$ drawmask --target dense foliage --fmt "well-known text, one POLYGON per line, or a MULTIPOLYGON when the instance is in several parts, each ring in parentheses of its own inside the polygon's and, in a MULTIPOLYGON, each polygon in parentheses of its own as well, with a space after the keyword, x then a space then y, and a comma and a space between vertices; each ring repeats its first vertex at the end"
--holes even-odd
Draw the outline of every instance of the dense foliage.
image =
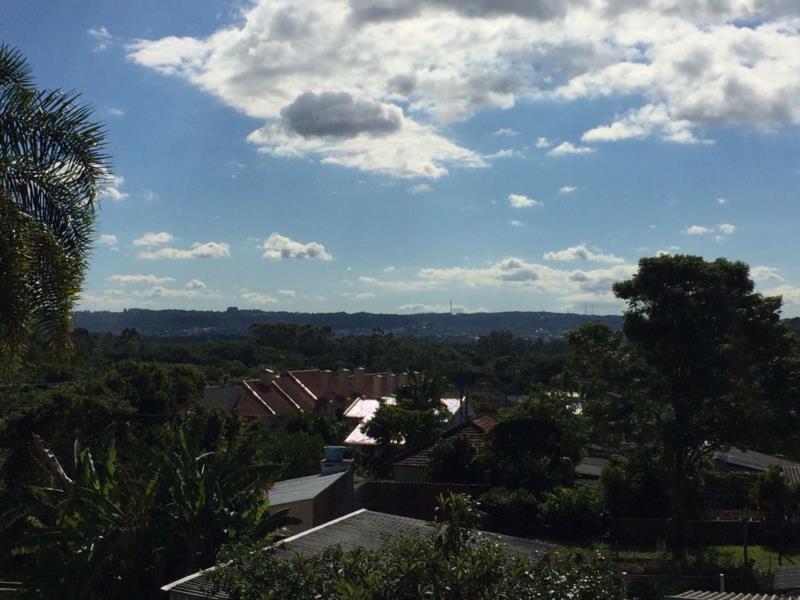
POLYGON ((552 557, 539 563, 535 557, 511 554, 500 544, 481 537, 470 528, 475 525, 477 515, 463 497, 450 497, 445 504, 448 514, 447 520, 439 521, 429 535, 409 535, 388 539, 380 550, 328 548, 315 555, 276 556, 275 549, 248 545, 229 548, 223 555, 227 565, 212 574, 219 588, 243 600, 259 600, 308 597, 324 600, 394 600, 428 598, 451 600, 572 598, 576 600, 615 600, 624 598, 622 580, 599 556, 552 557))

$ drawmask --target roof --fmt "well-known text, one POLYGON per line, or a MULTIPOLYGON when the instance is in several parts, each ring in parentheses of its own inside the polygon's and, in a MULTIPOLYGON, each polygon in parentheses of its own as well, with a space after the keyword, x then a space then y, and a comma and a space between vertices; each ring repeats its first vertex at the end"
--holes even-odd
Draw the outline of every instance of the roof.
MULTIPOLYGON (((276 545, 277 556, 284 557, 295 553, 308 554, 315 553, 327 547, 339 545, 345 551, 358 547, 373 550, 381 548, 389 537, 400 535, 432 533, 433 529, 430 524, 420 520, 361 509, 339 518, 286 539, 276 545)), ((553 546, 544 542, 485 532, 477 532, 478 539, 485 539, 501 544, 510 552, 527 555, 538 561, 552 550, 553 546)), ((163 586, 163 591, 203 598, 208 596, 212 587, 202 571, 163 586)), ((226 598, 222 594, 215 598, 226 598)))
POLYGON ((458 435, 463 435, 469 439, 473 446, 482 446, 485 442, 485 435, 498 423, 492 416, 482 415, 451 428, 427 443, 407 453, 394 463, 394 466, 424 468, 429 467, 433 448, 440 439, 446 439, 458 435))
POLYGON ((664 600, 800 600, 800 597, 768 594, 727 592, 693 591, 693 590, 677 595, 666 596, 664 600))
POLYGON ((774 573, 774 585, 773 587, 775 591, 800 591, 800 565, 787 565, 785 566, 780 566, 775 568, 774 573))
POLYGON ((274 507, 290 503, 313 499, 333 484, 339 479, 347 474, 346 470, 341 472, 325 475, 314 475, 275 482, 269 491, 269 502, 271 507, 274 507))
MULTIPOLYGON (((395 397, 391 396, 385 396, 380 400, 372 398, 357 398, 345 411, 343 416, 347 418, 357 418, 361 421, 346 438, 343 442, 347 445, 375 445, 375 440, 364 433, 363 428, 374 416, 381 404, 384 403, 392 405, 396 403, 395 397)), ((464 398, 442 398, 441 401, 451 415, 455 414, 462 405, 464 398)))
POLYGON ((593 479, 598 479, 601 477, 603 469, 610 463, 610 459, 596 456, 585 456, 575 468, 575 474, 579 477, 593 479))
POLYGON ((719 450, 714 453, 715 460, 734 466, 745 469, 760 471, 765 471, 771 466, 778 466, 785 469, 799 467, 798 463, 792 461, 778 456, 763 453, 752 450, 744 450, 734 447, 730 447, 726 449, 719 450))

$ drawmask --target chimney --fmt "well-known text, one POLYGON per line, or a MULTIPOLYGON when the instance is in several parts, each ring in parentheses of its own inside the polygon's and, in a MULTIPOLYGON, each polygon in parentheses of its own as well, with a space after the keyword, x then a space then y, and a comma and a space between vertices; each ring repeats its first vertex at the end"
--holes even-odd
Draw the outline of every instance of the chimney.
POLYGON ((354 463, 353 459, 347 459, 343 457, 346 449, 344 446, 324 446, 324 457, 320 462, 320 475, 328 475, 345 471, 349 471, 353 469, 354 463))
POLYGON ((338 394, 346 398, 350 395, 349 383, 350 371, 347 369, 340 369, 337 373, 337 382, 338 394))
POLYGON ((276 373, 270 369, 264 369, 259 375, 259 383, 264 386, 267 387, 271 386, 273 379, 276 373))
POLYGON ((384 376, 377 374, 372 377, 373 387, 373 396, 376 400, 382 398, 383 394, 383 388, 384 376))
POLYGON ((359 367, 355 369, 353 377, 352 393, 361 396, 363 396, 365 392, 364 387, 364 374, 365 370, 364 367, 359 367))
POLYGON ((398 376, 394 373, 389 373, 387 376, 387 388, 388 395, 395 395, 398 385, 398 376))
POLYGON ((321 370, 321 387, 320 398, 326 401, 330 401, 332 398, 332 372, 329 370, 321 370))

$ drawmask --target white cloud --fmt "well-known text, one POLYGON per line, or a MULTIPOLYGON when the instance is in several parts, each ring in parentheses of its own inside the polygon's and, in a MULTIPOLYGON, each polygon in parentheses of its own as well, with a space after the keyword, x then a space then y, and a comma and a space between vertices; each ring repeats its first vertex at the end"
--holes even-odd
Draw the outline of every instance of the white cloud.
POLYGON ((112 41, 113 37, 104 25, 96 28, 89 28, 86 32, 93 40, 95 44, 93 49, 96 53, 107 49, 112 41))
POLYGON ((543 149, 549 148, 551 146, 551 142, 549 141, 547 137, 538 137, 535 144, 536 148, 543 149))
POLYGON ((716 202, 721 205, 726 205, 728 202, 729 201, 725 198, 720 197, 716 199, 716 202))
POLYGON ((109 281, 123 285, 132 284, 137 284, 153 286, 158 286, 173 282, 176 280, 171 277, 161 277, 151 274, 116 274, 108 278, 109 281))
POLYGON ((264 242, 262 246, 263 252, 263 258, 272 261, 276 261, 284 259, 316 260, 327 261, 332 260, 332 256, 328 253, 323 245, 317 242, 300 243, 277 233, 272 233, 264 242))
POLYGON ((565 185, 560 188, 559 191, 562 194, 570 194, 576 191, 577 189, 576 187, 572 186, 565 185))
POLYGON ((693 225, 688 227, 685 231, 686 234, 693 235, 706 235, 714 233, 714 229, 704 226, 697 225, 693 225))
POLYGON ((108 109, 109 114, 116 117, 121 117, 125 115, 125 111, 122 109, 114 107, 112 107, 108 109))
POLYGON ((372 277, 362 276, 357 279, 360 283, 377 287, 383 289, 402 292, 437 288, 437 283, 433 281, 401 280, 380 280, 372 277))
POLYGON ((296 293, 294 290, 288 289, 281 289, 277 290, 278 295, 279 294, 290 298, 294 298, 296 297, 296 293))
POLYGON ((420 194, 427 193, 431 192, 433 188, 428 184, 417 184, 408 188, 407 192, 415 195, 420 194))
POLYGON ((497 151, 491 154, 484 155, 485 160, 490 160, 510 158, 524 158, 524 154, 518 150, 505 148, 497 151))
POLYGON ((207 299, 214 298, 219 298, 222 296, 217 292, 211 292, 207 291, 203 288, 192 288, 187 286, 183 289, 177 289, 160 286, 155 287, 139 292, 134 292, 134 295, 144 297, 160 298, 183 299, 192 299, 203 298, 207 299))
POLYGON ((514 219, 509 221, 509 225, 513 227, 524 227, 525 223, 524 222, 519 220, 514 219))
POLYGON ((339 295, 345 298, 358 301, 374 299, 377 296, 371 292, 340 292, 339 295))
POLYGON ((159 248, 155 250, 146 250, 139 253, 138 256, 144 259, 164 259, 185 260, 201 258, 217 258, 230 256, 230 247, 228 243, 209 242, 204 243, 194 243, 190 249, 179 249, 167 247, 159 248))
POLYGON ((239 296, 249 304, 256 305, 266 305, 278 303, 278 300, 266 293, 252 292, 244 292, 239 296))
POLYGON ((770 296, 782 296, 784 308, 784 313, 786 313, 788 308, 790 313, 796 316, 800 310, 800 287, 789 285, 781 285, 764 291, 764 294, 770 296))
POLYGON ((515 137, 520 133, 514 129, 508 128, 500 128, 494 132, 494 135, 501 136, 515 137))
POLYGON ((541 203, 533 198, 520 194, 509 194, 508 198, 508 202, 511 207, 516 208, 523 208, 534 207, 541 204, 541 203))
POLYGON ((736 232, 736 227, 731 224, 720 224, 718 227, 718 231, 723 235, 731 235, 736 232))
POLYGON ((114 247, 118 246, 118 240, 116 235, 112 234, 104 234, 99 236, 98 242, 99 244, 110 247, 114 247))
POLYGON ((780 282, 785 280, 780 274, 779 269, 765 266, 757 266, 751 267, 750 272, 751 278, 758 283, 771 281, 780 282))
POLYGON ((112 176, 114 175, 108 177, 108 183, 100 190, 99 197, 102 199, 107 199, 113 202, 119 202, 124 200, 129 197, 129 193, 120 190, 124 183, 124 177, 120 176, 112 176))
MULTIPOLYGON (((409 304, 404 304, 398 307, 398 309, 401 313, 412 314, 443 313, 449 313, 451 309, 450 304, 438 304, 416 303, 409 304)), ((464 305, 458 304, 452 304, 452 312, 455 314, 461 314, 469 312, 485 312, 485 310, 478 309, 480 310, 469 311, 464 305)))
POLYGON ((621 264, 625 262, 623 258, 610 254, 595 253, 584 245, 580 245, 571 247, 558 251, 549 251, 545 253, 543 257, 545 260, 566 261, 589 261, 621 264))
MULTIPOLYGON (((264 152, 281 156, 312 156, 339 165, 400 176, 442 177, 449 168, 482 166, 482 157, 450 140, 448 123, 464 121, 482 109, 506 110, 527 99, 545 99, 561 102, 602 97, 623 98, 633 109, 622 115, 605 115, 583 135, 591 142, 654 137, 684 144, 704 139, 715 126, 726 125, 771 129, 800 124, 800 9, 794 0, 641 0, 498 1, 409 0, 251 0, 236 18, 205 37, 168 37, 133 42, 128 49, 130 60, 168 76, 178 76, 265 125, 249 138, 264 152)), ((562 144, 561 154, 590 149, 562 144)))
POLYGON ((390 273, 396 270, 397 269, 393 266, 391 265, 384 268, 382 269, 383 273, 390 273))
POLYGON ((132 243, 136 246, 157 246, 172 242, 175 238, 167 232, 148 232, 143 234, 140 238, 135 239, 132 243))
POLYGON ((582 146, 576 146, 566 140, 548 152, 549 155, 553 156, 576 155, 588 154, 596 152, 593 148, 582 146))
POLYGON ((192 279, 185 284, 184 288, 190 290, 202 290, 207 289, 207 285, 201 280, 197 279, 192 279))

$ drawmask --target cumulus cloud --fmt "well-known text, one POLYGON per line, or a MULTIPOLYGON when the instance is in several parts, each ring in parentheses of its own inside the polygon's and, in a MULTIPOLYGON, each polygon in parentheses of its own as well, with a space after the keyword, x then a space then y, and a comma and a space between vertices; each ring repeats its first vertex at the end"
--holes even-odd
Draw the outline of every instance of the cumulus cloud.
POLYGON ((110 247, 118 247, 118 240, 116 235, 112 234, 104 234, 99 237, 98 242, 99 244, 110 247))
POLYGON ((266 305, 278 303, 278 300, 266 293, 248 291, 241 293, 240 297, 249 304, 254 305, 266 305))
POLYGON ((135 239, 132 243, 136 246, 157 246, 172 242, 175 238, 167 232, 148 232, 143 234, 140 238, 135 239))
POLYGON ((168 247, 159 248, 154 250, 146 250, 139 253, 138 256, 144 259, 162 259, 185 260, 201 258, 218 258, 230 256, 230 246, 226 243, 211 242, 201 243, 193 243, 190 249, 179 249, 168 247))
POLYGON ((518 220, 514 219, 509 221, 509 226, 510 224, 513 228, 514 227, 520 228, 525 226, 525 222, 518 220))
POLYGON ((585 146, 577 146, 566 140, 548 152, 549 155, 554 156, 576 155, 589 154, 595 152, 595 149, 585 146))
POLYGON ((123 176, 109 176, 108 181, 105 186, 101 188, 99 195, 100 198, 109 200, 113 202, 119 202, 124 200, 129 197, 129 193, 125 192, 120 189, 125 181, 123 176))
POLYGON ((171 277, 161 277, 151 274, 115 274, 108 278, 109 281, 123 285, 132 284, 136 284, 154 286, 164 285, 165 284, 174 282, 176 280, 171 277))
POLYGON ((325 92, 318 94, 307 91, 296 98, 292 103, 281 109, 281 116, 286 128, 305 137, 353 137, 362 133, 372 135, 383 136, 401 129, 403 118, 402 110, 397 106, 366 99, 358 99, 346 92, 325 92))
POLYGON ((718 231, 723 235, 731 235, 736 232, 736 227, 731 224, 720 224, 718 227, 718 231))
POLYGON ((193 290, 202 290, 207 289, 207 285, 202 280, 196 279, 192 279, 184 285, 184 289, 193 290))
POLYGON ((509 206, 516 208, 525 208, 534 207, 541 204, 540 202, 531 197, 525 195, 519 194, 509 194, 508 199, 509 206))
POLYGON ((716 241, 720 241, 724 240, 724 236, 729 236, 736 232, 736 227, 731 224, 721 224, 716 227, 717 228, 698 225, 692 225, 683 232, 690 235, 708 235, 717 233, 719 234, 715 237, 716 241))
POLYGON ((693 225, 688 227, 685 231, 686 234, 693 235, 706 235, 714 233, 714 229, 709 227, 697 225, 693 225))
POLYGON ((279 294, 285 296, 289 298, 295 298, 297 293, 293 290, 289 289, 280 289, 276 291, 279 294))
POLYGON ((494 135, 500 136, 515 137, 520 133, 511 128, 500 128, 494 132, 494 135))
MULTIPOLYGON (((713 138, 714 127, 725 125, 771 129, 800 124, 800 8, 791 0, 641 0, 306 0, 252 0, 234 22, 224 23, 206 37, 170 36, 133 42, 128 49, 129 60, 168 76, 179 76, 264 125, 249 138, 261 151, 280 156, 312 156, 338 165, 402 176, 442 177, 450 167, 481 166, 480 155, 453 142, 445 124, 466 120, 482 109, 509 109, 524 99, 545 99, 564 102, 622 95, 633 109, 621 115, 604 115, 584 133, 584 144, 650 137, 686 144, 713 138)), ((565 142, 554 155, 591 152, 588 147, 565 142)), ((541 137, 536 146, 551 147, 548 140, 541 137)))
POLYGON ((420 194, 427 193, 431 192, 433 188, 428 184, 417 184, 408 188, 407 192, 415 195, 420 194))
POLYGON ((576 191, 577 189, 576 187, 572 186, 565 185, 560 188, 559 191, 562 194, 570 194, 576 191))
POLYGON ((332 256, 328 253, 323 245, 317 242, 301 243, 276 233, 272 233, 263 243, 262 248, 264 251, 262 255, 265 259, 272 261, 276 261, 284 259, 315 260, 328 261, 332 260, 332 256))
MULTIPOLYGON (((412 304, 404 304, 398 307, 399 312, 407 314, 447 313, 451 312, 451 306, 447 304, 410 303, 412 304)), ((470 311, 463 304, 452 304, 452 312, 455 314, 461 314, 469 312, 486 312, 482 309, 470 311)))
POLYGON ((564 261, 589 261, 611 263, 621 264, 625 262, 623 258, 610 254, 604 254, 600 252, 594 252, 586 247, 582 243, 581 245, 570 247, 563 250, 546 252, 543 257, 545 260, 564 261))
POLYGON ((756 267, 751 267, 750 272, 751 277, 755 282, 760 283, 772 281, 775 282, 781 282, 785 280, 780 274, 779 269, 773 267, 761 266, 754 266, 756 267))
POLYGON ((543 149, 545 149, 551 147, 551 143, 548 139, 547 137, 538 137, 535 144, 536 148, 543 149))

